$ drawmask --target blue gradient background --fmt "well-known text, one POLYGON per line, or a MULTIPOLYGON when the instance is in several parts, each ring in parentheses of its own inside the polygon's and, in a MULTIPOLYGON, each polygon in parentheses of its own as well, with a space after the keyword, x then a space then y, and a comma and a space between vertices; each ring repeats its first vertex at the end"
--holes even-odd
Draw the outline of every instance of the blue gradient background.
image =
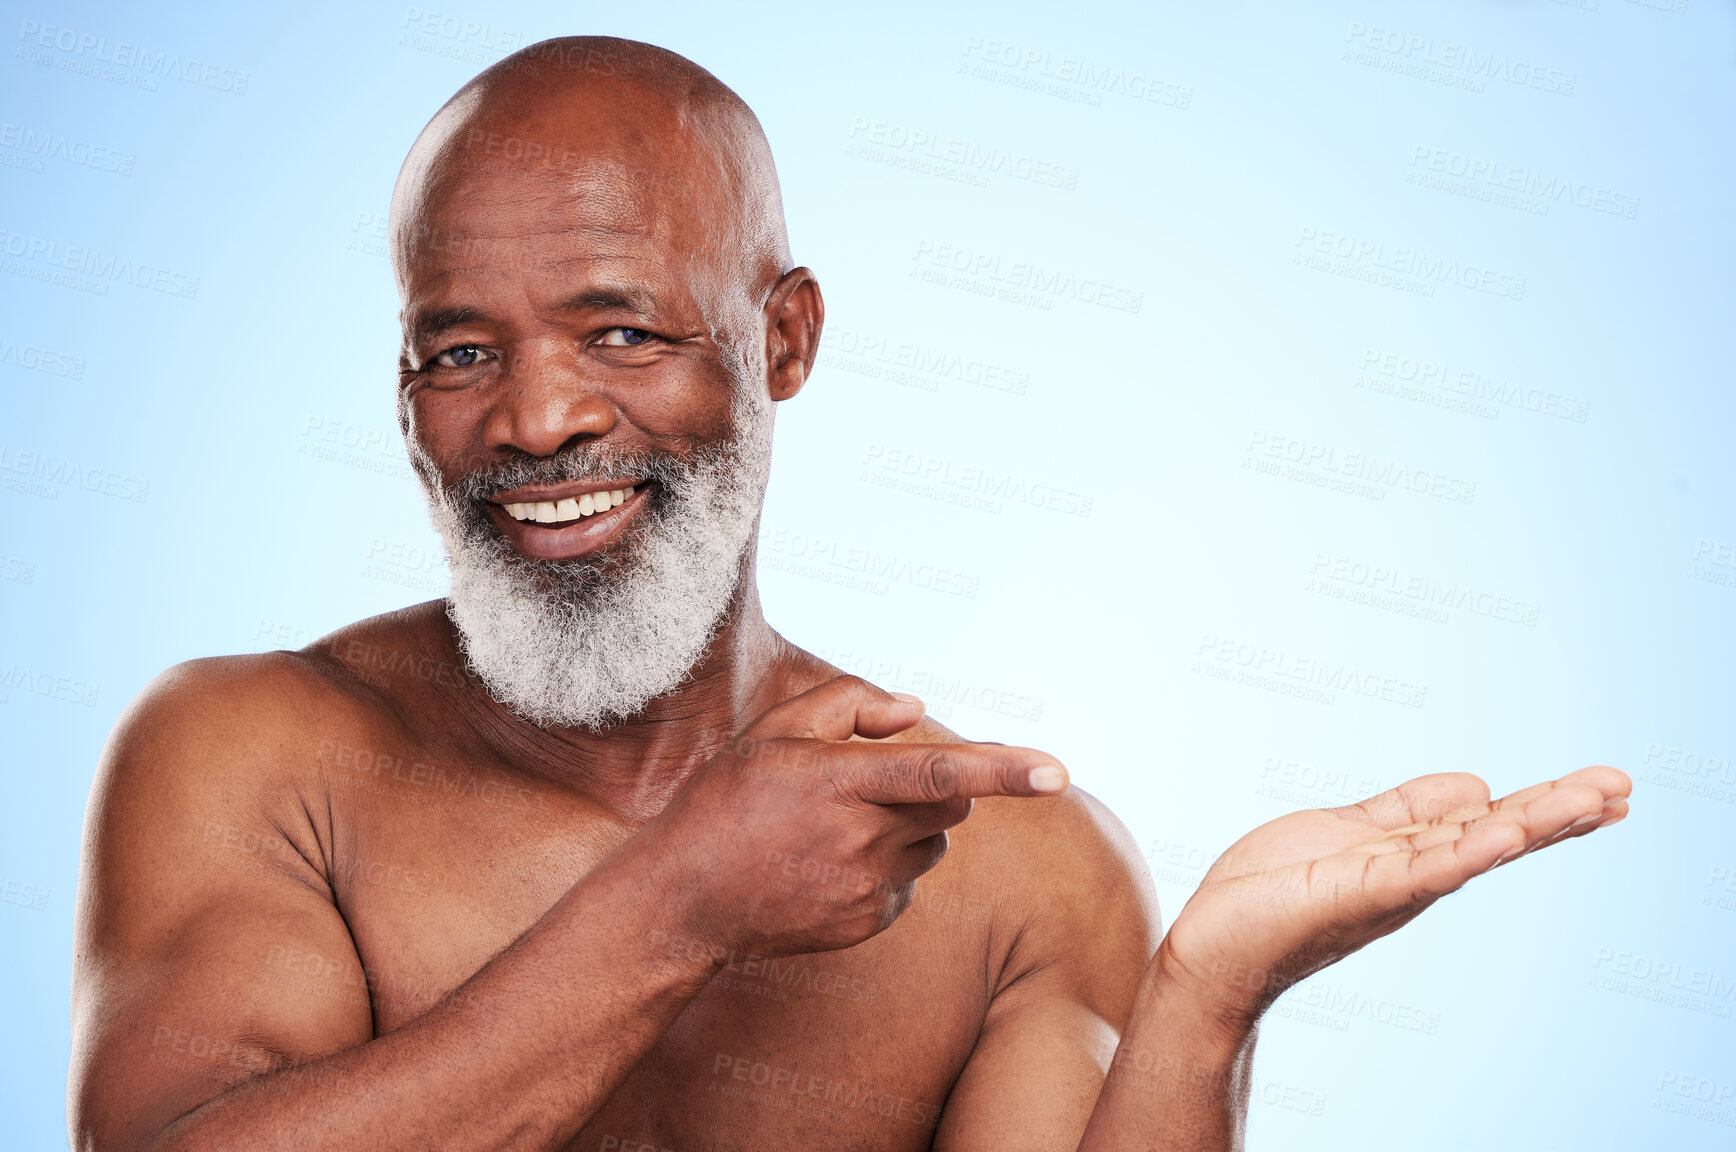
POLYGON ((1736 577, 1730 453, 1736 6, 1724 0, 1148 4, 814 6, 484 4, 456 10, 349 4, 185 5, 149 16, 123 4, 8 5, 0 80, 0 406, 0 706, 8 789, 1 822, 1 1146, 63 1147, 71 928, 83 807, 100 746, 123 705, 165 666, 191 657, 299 645, 353 619, 440 594, 445 575, 392 418, 396 302, 378 227, 401 156, 431 112, 484 63, 542 36, 594 31, 649 40, 689 55, 738 90, 762 117, 780 164, 794 250, 826 287, 830 335, 810 386, 780 412, 778 457, 763 524, 762 587, 770 620, 795 641, 892 687, 918 691, 963 734, 1049 748, 1147 844, 1169 918, 1215 853, 1259 821, 1433 770, 1476 770, 1500 793, 1592 762, 1621 765, 1637 780, 1628 823, 1486 878, 1281 1000, 1262 1035, 1250 1123, 1252 1148, 1731 1148, 1736 1125, 1736 767, 1729 712, 1736 577), (1113 284, 1141 294, 1137 312, 1035 288, 1038 306, 963 289, 937 257, 1113 284), (1382 498, 1330 489, 1322 469, 1286 472, 1279 436, 1347 467, 1353 453, 1476 488, 1469 504, 1367 480, 1382 498), (1339 689, 1325 703, 1230 679, 1245 659, 1265 669, 1344 668, 1425 690, 1419 708, 1339 689), (1434 148, 1571 189, 1526 209, 1418 181, 1434 148), (1520 398, 1456 412, 1447 388, 1382 389, 1385 354, 1480 374, 1520 398), (194 298, 91 275, 58 284, 46 243, 198 279, 194 298), (1396 610, 1414 601, 1331 577, 1337 558, 1474 595, 1440 620, 1396 610), (1371 283, 1401 249, 1524 283, 1521 300, 1411 273, 1371 283), (49 27, 218 67, 212 85, 96 58, 49 27), (1060 493, 1073 515, 1011 496, 959 505, 975 469, 1060 493), (1075 81, 1062 92, 1032 87, 1072 58, 1161 99, 1075 81), (951 143, 1020 158, 1005 171, 945 162, 951 143), (1537 607, 1529 625, 1477 610, 1483 594, 1537 607), (1631 217, 1573 203, 1581 189, 1638 203, 1631 217), (1583 421, 1526 409, 1548 392, 1571 400, 1583 421), (904 344, 943 367, 887 371, 904 344), (1025 160, 1049 164, 1067 188, 1018 177, 1025 160), (1352 238, 1340 257, 1313 247, 1325 233, 1352 238))

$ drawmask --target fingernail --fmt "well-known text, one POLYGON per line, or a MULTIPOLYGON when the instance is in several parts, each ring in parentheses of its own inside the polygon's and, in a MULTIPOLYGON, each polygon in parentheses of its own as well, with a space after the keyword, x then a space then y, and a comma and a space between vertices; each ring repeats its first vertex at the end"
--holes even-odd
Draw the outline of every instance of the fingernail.
POLYGON ((892 692, 891 694, 895 699, 908 704, 914 704, 920 707, 923 702, 916 696, 907 693, 899 692, 892 692))
POLYGON ((1593 824, 1602 819, 1605 813, 1600 810, 1600 812, 1583 816, 1574 821, 1569 827, 1569 831, 1577 830, 1593 824))
POLYGON ((1066 775, 1058 765, 1044 765, 1032 769, 1029 775, 1029 784, 1035 792, 1058 792, 1066 786, 1066 775))

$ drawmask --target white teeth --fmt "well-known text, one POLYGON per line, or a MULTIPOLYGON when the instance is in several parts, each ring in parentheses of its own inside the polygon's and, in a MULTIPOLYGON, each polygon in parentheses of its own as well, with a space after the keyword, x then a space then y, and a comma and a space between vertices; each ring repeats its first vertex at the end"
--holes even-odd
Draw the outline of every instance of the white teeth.
POLYGON ((506 503, 501 506, 517 521, 533 521, 545 524, 566 523, 604 511, 621 504, 637 490, 634 486, 624 488, 588 493, 576 498, 566 498, 557 502, 551 501, 506 503))

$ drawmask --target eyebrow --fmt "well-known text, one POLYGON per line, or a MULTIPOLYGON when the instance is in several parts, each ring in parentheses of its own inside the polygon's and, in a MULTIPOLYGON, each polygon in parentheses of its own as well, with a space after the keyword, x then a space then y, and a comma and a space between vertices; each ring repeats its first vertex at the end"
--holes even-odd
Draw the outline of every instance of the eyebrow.
POLYGON ((413 340, 420 341, 445 330, 465 324, 486 323, 490 317, 481 309, 470 306, 452 306, 432 309, 417 314, 411 327, 413 340))
POLYGON ((561 302, 559 308, 564 311, 579 311, 591 309, 612 309, 626 311, 645 316, 656 313, 656 298, 649 290, 635 286, 613 285, 587 289, 561 302))
MULTIPOLYGON (((646 289, 630 286, 603 286, 585 290, 562 301, 557 307, 563 311, 581 311, 591 309, 611 309, 625 311, 642 316, 650 316, 656 313, 655 295, 646 289)), ((462 325, 488 323, 492 318, 483 310, 474 306, 460 305, 430 309, 415 316, 412 328, 413 339, 420 342, 448 329, 462 325)))

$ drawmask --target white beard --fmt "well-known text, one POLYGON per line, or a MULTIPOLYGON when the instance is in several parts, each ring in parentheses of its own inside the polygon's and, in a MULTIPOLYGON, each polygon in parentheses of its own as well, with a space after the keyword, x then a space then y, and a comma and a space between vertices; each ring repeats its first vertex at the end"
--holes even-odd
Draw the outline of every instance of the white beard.
POLYGON ((462 650, 492 697, 539 726, 602 728, 631 716, 686 681, 729 615, 743 556, 757 519, 769 472, 772 418, 770 399, 743 400, 741 389, 735 408, 736 438, 690 459, 599 451, 589 444, 548 457, 513 462, 442 487, 432 462, 412 439, 409 452, 427 491, 434 523, 443 537, 451 568, 448 614, 459 631, 462 650), (518 554, 480 510, 476 497, 525 484, 642 476, 657 481, 631 528, 608 547, 609 559, 533 560, 518 554))

